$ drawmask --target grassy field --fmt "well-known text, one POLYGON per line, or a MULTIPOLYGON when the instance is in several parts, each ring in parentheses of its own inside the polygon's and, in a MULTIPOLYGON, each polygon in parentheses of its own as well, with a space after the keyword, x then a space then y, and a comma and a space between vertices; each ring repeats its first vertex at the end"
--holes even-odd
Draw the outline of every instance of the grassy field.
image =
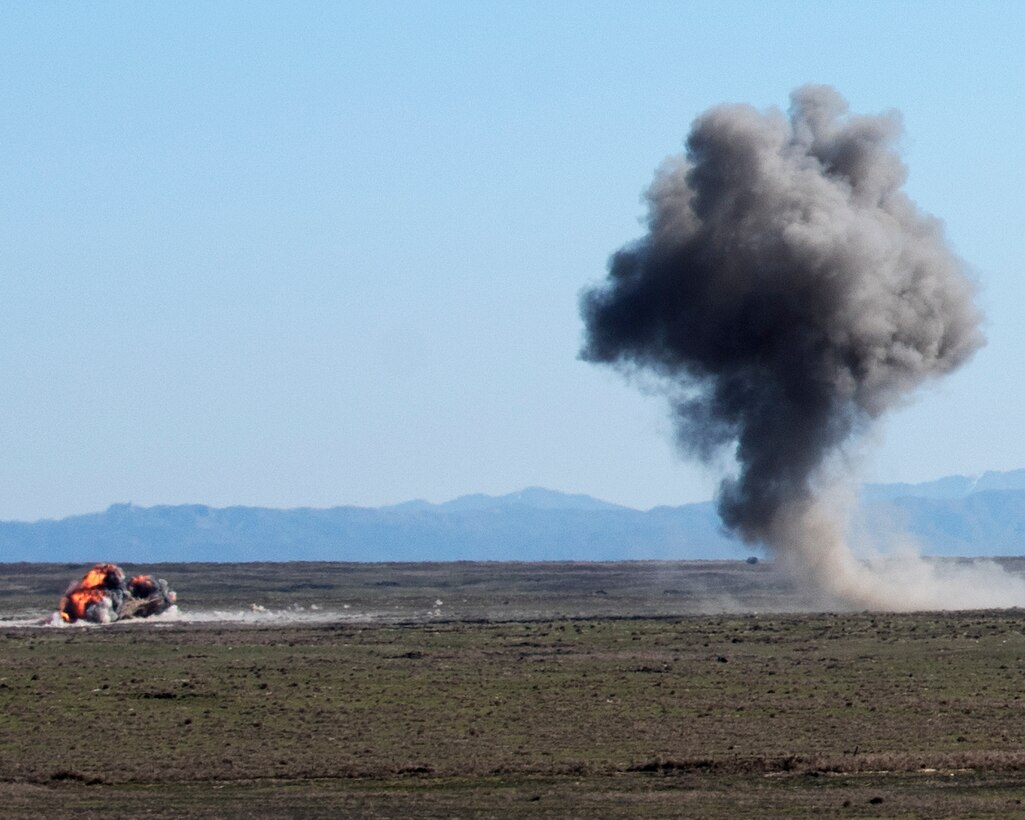
MULTIPOLYGON (((687 588, 739 606, 744 584, 755 601, 774 590, 788 606, 800 599, 761 565, 638 566, 632 565, 520 565, 496 574, 494 565, 376 567, 355 578, 332 565, 249 568, 159 568, 193 605, 348 606, 360 612, 388 612, 386 619, 315 623, 124 623, 101 628, 29 628, 0 624, 0 796, 4 816, 59 813, 83 816, 698 816, 1025 816, 1025 637, 1021 612, 670 615, 649 610, 692 602, 687 588)), ((0 594, 0 617, 32 611, 46 578, 61 579, 56 593, 81 567, 11 566, 0 594)))

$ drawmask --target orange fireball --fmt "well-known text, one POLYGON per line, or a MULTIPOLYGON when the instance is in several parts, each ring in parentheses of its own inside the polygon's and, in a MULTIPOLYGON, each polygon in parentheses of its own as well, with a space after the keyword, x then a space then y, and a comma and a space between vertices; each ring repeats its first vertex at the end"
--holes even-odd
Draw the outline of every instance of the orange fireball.
POLYGON ((84 620, 96 623, 108 623, 122 618, 145 617, 165 611, 176 602, 176 594, 169 589, 166 581, 146 575, 135 576, 127 583, 122 569, 113 563, 100 563, 90 569, 80 581, 69 586, 60 603, 60 617, 66 622, 84 620))

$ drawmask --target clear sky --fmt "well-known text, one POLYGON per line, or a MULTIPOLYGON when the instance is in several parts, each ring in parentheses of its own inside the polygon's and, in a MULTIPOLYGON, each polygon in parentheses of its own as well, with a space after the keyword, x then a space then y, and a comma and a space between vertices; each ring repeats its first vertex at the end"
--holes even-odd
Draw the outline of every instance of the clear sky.
POLYGON ((614 373, 580 361, 579 291, 603 277, 609 253, 642 233, 642 193, 662 159, 679 151, 693 117, 720 101, 786 108, 791 89, 808 82, 834 84, 858 113, 903 112, 910 196, 946 223, 949 239, 979 280, 989 345, 963 370, 881 424, 864 466, 868 479, 909 481, 1025 465, 1025 2, 379 2, 12 2, 0 4, 0 519, 35 519, 103 509, 113 502, 288 506, 380 505, 419 497, 438 502, 470 492, 504 493, 535 484, 641 507, 708 499, 717 477, 673 454, 665 408, 614 373))

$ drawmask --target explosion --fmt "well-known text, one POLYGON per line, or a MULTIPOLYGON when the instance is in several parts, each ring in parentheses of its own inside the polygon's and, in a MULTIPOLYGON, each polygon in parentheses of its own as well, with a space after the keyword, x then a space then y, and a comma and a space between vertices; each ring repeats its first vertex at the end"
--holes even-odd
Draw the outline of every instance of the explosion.
POLYGON ((59 610, 61 619, 68 623, 80 620, 103 624, 125 619, 147 617, 167 611, 176 601, 176 594, 164 579, 156 579, 148 575, 136 575, 126 582, 124 570, 111 562, 94 565, 80 581, 72 583, 61 600, 59 610))
POLYGON ((898 115, 853 116, 835 89, 809 85, 792 93, 790 116, 740 105, 717 106, 696 119, 686 143, 687 155, 667 161, 648 192, 648 233, 612 255, 607 282, 584 293, 580 307, 587 331, 581 358, 652 375, 672 406, 678 441, 685 451, 713 464, 732 456, 738 471, 719 486, 718 506, 722 521, 748 543, 766 545, 787 567, 830 594, 859 605, 889 607, 902 600, 900 590, 882 592, 847 549, 842 513, 826 500, 827 471, 846 444, 925 381, 949 373, 967 361, 983 343, 973 289, 963 263, 947 246, 940 221, 921 212, 901 189, 907 172, 893 146, 901 131, 898 115))

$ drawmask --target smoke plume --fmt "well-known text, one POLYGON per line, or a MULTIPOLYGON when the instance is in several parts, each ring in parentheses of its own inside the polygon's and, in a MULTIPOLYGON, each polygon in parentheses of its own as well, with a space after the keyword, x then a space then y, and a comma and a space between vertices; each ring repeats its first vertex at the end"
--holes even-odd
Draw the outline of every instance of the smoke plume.
POLYGON ((792 93, 790 115, 739 105, 723 105, 698 116, 687 139, 685 155, 665 162, 647 193, 647 234, 613 254, 606 282, 584 293, 580 307, 587 328, 582 358, 653 375, 670 400, 679 444, 689 453, 710 462, 725 452, 734 455, 738 474, 722 482, 717 501, 723 522, 749 543, 760 543, 828 592, 863 606, 889 606, 873 574, 852 559, 844 541, 844 524, 820 493, 831 458, 877 417, 906 398, 920 383, 959 368, 983 343, 973 289, 961 260, 947 247, 940 222, 919 210, 901 189, 907 173, 894 145, 902 130, 898 114, 849 115, 845 100, 829 86, 806 86, 792 93))

